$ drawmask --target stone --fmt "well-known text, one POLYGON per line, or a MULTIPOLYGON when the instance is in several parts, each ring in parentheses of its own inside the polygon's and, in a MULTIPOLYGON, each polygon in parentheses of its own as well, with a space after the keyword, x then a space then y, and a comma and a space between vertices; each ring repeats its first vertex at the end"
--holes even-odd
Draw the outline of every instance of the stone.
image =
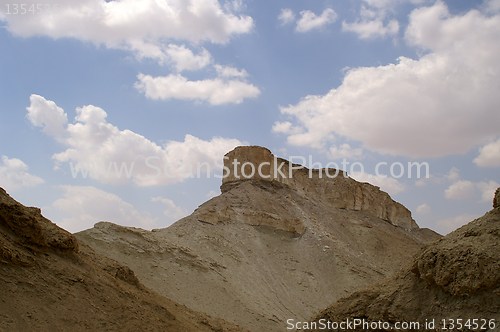
POLYGON ((59 249, 61 250, 78 251, 78 244, 75 237, 70 233, 60 228, 49 220, 43 217, 39 208, 30 207, 26 207, 16 201, 8 195, 4 189, 0 188, 0 225, 8 229, 23 242, 27 245, 35 245, 41 247, 59 249))
POLYGON ((395 201, 385 192, 381 191, 379 187, 366 183, 359 182, 347 176, 344 171, 333 169, 309 169, 300 165, 294 164, 284 159, 274 156, 269 149, 257 146, 240 146, 226 154, 224 158, 224 175, 221 187, 221 192, 226 192, 245 181, 258 181, 275 182, 283 184, 304 195, 327 201, 336 208, 360 211, 365 211, 374 216, 387 221, 396 226, 409 230, 418 228, 409 210, 401 204, 395 201))

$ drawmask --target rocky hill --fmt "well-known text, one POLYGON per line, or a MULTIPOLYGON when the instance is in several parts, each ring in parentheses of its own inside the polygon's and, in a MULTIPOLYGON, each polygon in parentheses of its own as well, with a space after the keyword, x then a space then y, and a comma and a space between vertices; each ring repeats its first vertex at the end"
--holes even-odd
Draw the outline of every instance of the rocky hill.
POLYGON ((240 147, 227 154, 224 162, 226 174, 221 187, 222 193, 202 205, 191 215, 164 229, 149 231, 101 222, 91 229, 76 234, 77 239, 92 247, 95 251, 131 268, 141 283, 159 294, 200 312, 219 317, 253 331, 284 331, 288 318, 307 319, 336 300, 393 274, 427 243, 440 237, 432 231, 418 228, 409 211, 375 186, 355 181, 342 173, 334 178, 319 176, 326 170, 308 170, 273 156, 269 150, 259 147, 240 147), (252 167, 256 172, 251 176, 239 176, 251 174, 252 167))
POLYGON ((154 331, 238 331, 242 329, 225 322, 193 311, 145 288, 129 268, 96 253, 69 233, 63 230, 42 216, 39 209, 26 207, 13 199, 0 187, 0 331, 137 331, 141 330, 154 331))
POLYGON ((314 318, 315 322, 324 321, 339 322, 347 319, 362 318, 368 321, 383 321, 393 323, 400 321, 424 323, 435 319, 437 329, 442 331, 444 326, 451 330, 458 330, 458 319, 462 319, 463 331, 500 331, 500 204, 500 187, 496 192, 493 202, 493 209, 480 218, 474 220, 424 249, 411 263, 394 277, 374 287, 358 292, 337 302, 314 318), (475 323, 481 325, 474 328, 475 323), (452 322, 456 327, 450 327, 452 322))

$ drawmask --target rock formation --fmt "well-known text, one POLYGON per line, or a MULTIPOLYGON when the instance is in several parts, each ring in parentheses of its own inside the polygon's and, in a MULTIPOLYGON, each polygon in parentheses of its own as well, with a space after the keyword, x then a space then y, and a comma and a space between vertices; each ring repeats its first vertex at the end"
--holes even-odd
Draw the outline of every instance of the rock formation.
POLYGON ((311 170, 314 175, 310 180, 307 169, 294 170, 292 177, 267 177, 274 164, 288 162, 274 157, 269 150, 258 147, 240 147, 229 153, 224 166, 229 167, 234 160, 251 163, 257 168, 261 165, 261 175, 237 179, 237 173, 228 170, 221 188, 223 193, 203 204, 189 216, 164 229, 149 231, 116 225, 106 222, 96 224, 94 228, 75 234, 80 241, 89 245, 96 251, 130 267, 145 286, 194 310, 219 317, 253 331, 284 331, 287 318, 305 319, 340 298, 393 274, 428 242, 437 239, 438 235, 429 230, 419 229, 413 220, 409 211, 376 187, 341 176, 333 179, 319 178, 319 170, 311 170))
POLYGON ((239 331, 240 329, 219 319, 214 319, 202 314, 196 313, 148 290, 141 284, 131 269, 108 258, 97 254, 87 246, 81 243, 71 234, 60 228, 42 216, 39 209, 26 207, 17 202, 0 187, 0 331, 67 331, 71 330, 108 331, 239 331))
MULTIPOLYGON (((32 207, 28 208, 23 206, 10 197, 3 188, 0 188, 0 222, 8 231, 18 236, 20 242, 26 245, 35 246, 45 248, 52 248, 64 251, 78 251, 78 245, 74 236, 68 232, 58 227, 50 221, 42 216, 40 209, 32 207)), ((2 254, 6 258, 11 255, 5 248, 2 254)))
POLYGON ((333 169, 309 169, 303 166, 294 164, 284 159, 275 157, 267 148, 255 146, 244 146, 236 148, 224 156, 224 168, 225 172, 221 188, 221 192, 226 192, 243 181, 256 180, 281 183, 302 194, 318 197, 327 202, 336 208, 367 212, 375 217, 386 220, 395 225, 409 230, 418 228, 409 210, 399 203, 392 200, 388 194, 380 190, 380 188, 367 183, 361 183, 352 179, 344 171, 333 169))
MULTIPOLYGON (((484 330, 495 331, 500 328, 500 245, 500 210, 496 204, 494 209, 427 247, 404 269, 394 277, 374 287, 356 293, 339 301, 320 313, 314 320, 342 321, 346 319, 363 318, 368 321, 382 321, 393 323, 400 321, 425 323, 425 321, 435 320, 437 328, 443 328, 442 320, 453 319, 456 326, 457 319, 462 319, 462 325, 469 319, 476 319, 484 330)), ((494 194, 497 200, 499 190, 494 194)), ((454 330, 448 322, 448 329, 454 330)), ((471 331, 479 328, 470 328, 471 331)))

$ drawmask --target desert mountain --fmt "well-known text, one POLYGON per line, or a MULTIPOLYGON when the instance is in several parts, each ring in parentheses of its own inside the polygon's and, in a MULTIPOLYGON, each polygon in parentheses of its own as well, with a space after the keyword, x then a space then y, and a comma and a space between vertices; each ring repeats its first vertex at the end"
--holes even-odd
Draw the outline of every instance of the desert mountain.
POLYGON ((420 229, 411 216, 411 212, 375 186, 355 181, 339 171, 335 177, 328 177, 325 172, 333 173, 337 170, 310 170, 276 157, 267 149, 259 147, 239 147, 227 154, 224 163, 226 173, 221 188, 222 193, 202 205, 189 216, 164 229, 149 231, 102 222, 91 229, 76 234, 77 239, 91 247, 99 254, 111 258, 132 269, 140 282, 150 289, 193 310, 219 317, 253 331, 284 331, 286 319, 307 319, 336 300, 395 273, 427 243, 440 236, 428 229, 420 229))
POLYGON ((0 331, 173 331, 236 331, 240 329, 220 320, 212 319, 203 314, 196 313, 168 299, 146 289, 129 268, 96 253, 69 233, 60 228, 42 216, 39 209, 26 207, 17 202, 0 187, 0 331))
POLYGON ((376 286, 353 294, 339 301, 319 314, 314 320, 326 322, 340 322, 348 319, 363 318, 367 321, 404 322, 419 322, 423 324, 434 319, 437 328, 442 331, 444 326, 449 330, 459 330, 457 319, 462 319, 463 331, 500 331, 500 187, 496 192, 493 202, 493 209, 480 218, 474 220, 424 249, 419 255, 394 277, 376 286))

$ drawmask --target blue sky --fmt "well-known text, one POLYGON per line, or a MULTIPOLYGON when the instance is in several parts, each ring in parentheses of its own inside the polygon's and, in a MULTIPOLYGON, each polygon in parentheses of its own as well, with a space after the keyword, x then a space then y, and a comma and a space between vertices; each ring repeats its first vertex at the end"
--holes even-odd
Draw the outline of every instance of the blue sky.
POLYGON ((0 185, 22 203, 41 207, 45 215, 71 232, 85 229, 102 220, 150 229, 167 226, 219 192, 220 179, 213 176, 220 172, 223 155, 239 144, 263 145, 285 158, 302 156, 315 163, 362 163, 365 172, 349 172, 354 178, 376 184, 410 209, 419 225, 446 233, 489 210, 494 189, 500 185, 500 96, 498 92, 500 85, 500 1, 353 0, 345 1, 237 1, 194 0, 118 1, 86 0, 75 3, 71 1, 23 1, 23 5, 0 0, 0 185), (429 178, 391 176, 388 165, 405 165, 409 162, 429 163, 429 178), (133 165, 128 176, 118 176, 112 165, 133 165), (212 176, 195 177, 192 170, 203 163, 212 176), (375 167, 380 162, 388 163, 384 174, 376 174, 375 167), (162 166, 161 171, 151 175, 152 165, 162 166))

